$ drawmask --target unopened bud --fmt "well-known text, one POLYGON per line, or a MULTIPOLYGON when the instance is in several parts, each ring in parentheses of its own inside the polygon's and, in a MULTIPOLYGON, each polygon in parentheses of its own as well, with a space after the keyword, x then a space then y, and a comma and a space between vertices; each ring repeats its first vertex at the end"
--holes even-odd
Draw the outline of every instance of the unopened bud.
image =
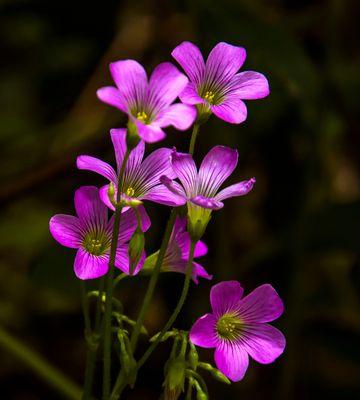
POLYGON ((138 130, 136 125, 134 121, 133 121, 129 118, 127 129, 126 141, 127 149, 130 150, 134 149, 140 141, 140 138, 138 134, 138 130))
POLYGON ((211 373, 215 379, 219 381, 227 384, 231 384, 230 380, 220 371, 218 369, 214 368, 211 372, 211 373))
POLYGON ((167 373, 164 384, 165 386, 164 396, 165 400, 177 400, 184 389, 185 376, 185 372, 186 366, 185 361, 183 357, 178 357, 168 361, 166 368, 167 373))
POLYGON ((197 369, 199 360, 198 352, 197 352, 196 348, 193 343, 189 342, 190 344, 190 349, 188 355, 189 362, 192 369, 195 370, 197 369))
POLYGON ((111 203, 114 207, 116 207, 117 203, 116 204, 115 193, 115 186, 113 182, 110 182, 108 188, 108 192, 107 190, 108 197, 111 203))
MULTIPOLYGON (((169 331, 164 334, 161 339, 160 342, 163 342, 167 340, 171 337, 173 337, 177 335, 179 333, 175 330, 171 330, 173 331, 169 331)), ((160 335, 161 332, 159 332, 151 338, 150 337, 150 342, 155 342, 160 335)))
POLYGON ((131 275, 133 275, 134 271, 140 260, 144 250, 145 244, 145 238, 143 233, 141 229, 138 227, 134 233, 130 241, 128 249, 129 258, 130 262, 129 273, 131 275))

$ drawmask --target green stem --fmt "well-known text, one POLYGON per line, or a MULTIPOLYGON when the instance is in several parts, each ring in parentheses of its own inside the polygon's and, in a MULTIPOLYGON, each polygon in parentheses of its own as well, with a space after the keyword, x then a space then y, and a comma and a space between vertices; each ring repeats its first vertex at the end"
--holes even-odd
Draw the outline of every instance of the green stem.
POLYGON ((132 349, 135 349, 140 332, 142 325, 143 327, 144 320, 152 299, 157 282, 158 278, 165 255, 177 214, 177 210, 174 208, 171 212, 170 216, 168 220, 163 238, 157 260, 149 282, 149 283, 143 302, 137 321, 131 336, 131 345, 132 349))
POLYGON ((34 351, 18 340, 14 338, 1 327, 0 328, 0 346, 4 348, 30 368, 35 373, 65 397, 72 400, 80 400, 82 395, 82 389, 79 387, 61 372, 38 354, 34 351))
POLYGON ((169 330, 175 321, 183 306, 185 302, 188 292, 192 275, 193 263, 194 253, 196 242, 192 241, 190 246, 190 250, 188 264, 186 269, 186 273, 183 287, 181 295, 175 309, 164 327, 153 343, 151 344, 138 363, 138 370, 145 363, 160 342, 165 333, 169 330))
POLYGON ((189 148, 189 152, 192 156, 194 153, 195 145, 196 141, 199 131, 199 126, 201 126, 197 123, 195 123, 193 127, 193 129, 190 142, 189 148))
POLYGON ((113 284, 114 268, 119 232, 122 211, 122 207, 120 204, 123 182, 123 178, 127 161, 131 152, 128 148, 124 156, 119 174, 117 185, 117 195, 114 219, 109 261, 109 270, 105 281, 106 295, 105 302, 104 325, 104 349, 103 362, 104 366, 103 373, 103 399, 107 400, 110 394, 111 380, 111 314, 112 310, 113 284))

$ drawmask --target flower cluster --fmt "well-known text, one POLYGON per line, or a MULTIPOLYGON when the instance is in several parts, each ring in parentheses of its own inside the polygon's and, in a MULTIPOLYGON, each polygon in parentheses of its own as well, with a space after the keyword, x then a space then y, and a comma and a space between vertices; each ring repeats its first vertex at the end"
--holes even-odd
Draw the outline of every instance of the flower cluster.
MULTIPOLYGON (((200 50, 191 42, 183 42, 173 50, 172 55, 183 69, 186 75, 169 62, 162 63, 155 68, 149 79, 143 67, 133 59, 110 63, 110 72, 116 86, 103 87, 96 92, 100 100, 115 107, 128 116, 127 128, 111 129, 110 134, 115 154, 116 168, 93 156, 82 155, 77 158, 77 169, 95 172, 107 180, 100 188, 89 186, 80 187, 75 193, 76 216, 60 214, 50 218, 50 231, 55 240, 65 247, 77 249, 74 264, 75 275, 82 280, 111 276, 113 267, 118 268, 125 277, 140 273, 151 274, 155 284, 158 272, 180 272, 198 284, 200 278, 210 280, 214 277, 193 259, 206 255, 209 249, 202 240, 213 210, 223 209, 225 199, 246 195, 252 190, 256 181, 253 177, 223 188, 224 183, 234 171, 238 162, 238 150, 221 145, 211 148, 197 169, 193 156, 193 145, 199 128, 213 114, 228 123, 240 124, 248 117, 244 100, 259 99, 269 95, 269 84, 263 74, 251 71, 238 72, 246 58, 246 49, 221 42, 214 47, 205 62, 200 50), (150 228, 151 222, 145 208, 148 201, 174 208, 172 223, 167 227, 160 250, 146 257, 144 235, 150 228), (182 131, 194 126, 189 153, 179 152, 175 149, 160 147, 144 158, 146 143, 160 142, 165 136, 164 128, 170 126, 182 131)), ((275 328, 267 324, 280 316, 284 305, 271 285, 262 285, 244 298, 242 286, 236 281, 220 282, 212 287, 210 298, 212 311, 196 321, 188 335, 179 334, 187 347, 188 339, 194 355, 194 345, 215 349, 215 361, 219 371, 206 366, 218 377, 235 381, 242 379, 248 366, 248 356, 261 363, 271 363, 284 351, 285 337, 275 328)), ((132 345, 127 344, 127 331, 119 329, 118 335, 123 358, 134 360, 133 350, 138 323, 142 327, 143 317, 139 317, 133 333, 132 345)), ((203 390, 193 376, 189 376, 189 385, 200 394, 203 390)), ((150 299, 155 287, 152 283, 149 287, 150 299)), ((198 362, 191 362, 195 371, 198 362)), ((145 312, 148 303, 143 302, 145 312)))

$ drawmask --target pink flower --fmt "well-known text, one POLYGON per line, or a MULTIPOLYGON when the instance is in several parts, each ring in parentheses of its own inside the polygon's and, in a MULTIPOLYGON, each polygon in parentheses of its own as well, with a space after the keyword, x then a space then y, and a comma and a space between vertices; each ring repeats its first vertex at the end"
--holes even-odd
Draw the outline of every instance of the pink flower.
MULTIPOLYGON (((55 240, 65 247, 78 249, 74 263, 74 270, 77 277, 82 280, 98 278, 106 274, 108 270, 111 241, 114 217, 112 216, 108 221, 108 209, 100 199, 98 187, 90 186, 82 186, 75 193, 75 207, 77 216, 59 214, 52 217, 50 221, 50 231, 55 240)), ((129 266, 128 243, 137 227, 137 218, 134 210, 130 209, 122 214, 118 239, 118 243, 116 255, 115 266, 129 275, 129 266)), ((145 231, 150 227, 151 222, 144 208, 140 205, 140 210, 142 221, 142 230, 145 231)), ((145 260, 145 253, 144 253, 135 269, 134 275, 140 270, 145 260)))
POLYGON ((156 142, 162 140, 166 135, 162 129, 171 125, 180 130, 187 130, 192 124, 196 116, 196 111, 194 107, 180 103, 172 104, 185 87, 188 81, 187 77, 183 74, 172 64, 167 62, 159 64, 154 70, 149 80, 143 67, 137 62, 133 60, 122 60, 110 64, 110 72, 117 87, 104 87, 98 90, 97 94, 100 100, 115 107, 128 114, 130 120, 135 123, 140 137, 146 142, 156 142))
POLYGON ((246 56, 246 52, 244 48, 236 46, 223 42, 218 43, 211 51, 205 64, 205 62, 199 48, 190 42, 183 42, 173 50, 172 55, 182 67, 189 77, 190 81, 180 96, 181 101, 186 104, 197 105, 203 105, 205 109, 212 112, 219 118, 230 123, 238 124, 244 121, 247 117, 247 109, 245 103, 241 100, 246 100, 259 99, 265 97, 269 94, 269 87, 267 79, 260 73, 252 71, 248 71, 237 73, 245 61, 246 56))
POLYGON ((238 281, 224 281, 212 287, 210 295, 210 300, 212 308, 212 313, 206 314, 197 320, 190 331, 190 341, 196 345, 206 348, 215 348, 215 362, 220 371, 233 381, 238 381, 243 378, 248 367, 249 355, 256 361, 263 364, 267 364, 272 362, 283 353, 285 346, 285 338, 281 332, 267 323, 276 319, 282 315, 284 308, 282 301, 272 286, 265 283, 243 298, 243 289, 238 281))

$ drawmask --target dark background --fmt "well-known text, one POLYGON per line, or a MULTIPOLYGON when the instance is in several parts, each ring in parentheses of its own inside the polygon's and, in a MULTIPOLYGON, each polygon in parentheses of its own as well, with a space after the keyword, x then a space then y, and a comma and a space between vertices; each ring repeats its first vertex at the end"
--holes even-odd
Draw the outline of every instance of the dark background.
MULTIPOLYGON (((82 184, 102 185, 105 181, 94 174, 75 170, 75 159, 78 154, 89 154, 114 162, 108 128, 125 125, 125 118, 120 112, 99 102, 95 95, 96 89, 109 83, 108 62, 132 57, 143 63, 149 72, 160 61, 171 61, 170 51, 183 40, 193 40, 206 54, 219 40, 246 47, 249 56, 243 68, 263 72, 269 79, 272 94, 264 100, 248 102, 249 118, 241 125, 231 126, 213 117, 201 131, 195 156, 199 161, 212 145, 221 144, 239 148, 240 164, 229 182, 256 176, 257 183, 254 191, 246 197, 228 200, 224 209, 215 213, 205 237, 210 251, 201 263, 215 276, 214 281, 238 279, 248 292, 264 282, 270 282, 285 300, 286 310, 282 318, 274 323, 286 334, 288 344, 285 353, 274 364, 266 366, 251 363, 245 380, 230 387, 213 381, 204 373, 213 399, 356 399, 360 393, 359 340, 360 323, 359 308, 360 264, 359 249, 360 193, 359 168, 358 104, 360 56, 355 50, 355 38, 359 30, 357 1, 214 0, 182 1, 70 1, 2 0, 0 8, 0 122, 1 170, 0 201, 0 325, 35 349, 81 385, 83 377, 85 354, 78 282, 72 271, 74 252, 58 245, 48 234, 48 220, 54 213, 73 213, 73 191, 82 184)), ((2 399, 61 399, 58 395, 4 349, 0 347, 0 386, 2 399)), ((161 328, 176 301, 182 285, 182 276, 175 274, 162 276, 147 322, 151 334, 161 328)), ((162 368, 170 348, 163 344, 141 372, 137 389, 125 393, 127 399, 157 399, 161 390, 162 368)), ((198 287, 193 286, 185 308, 175 326, 188 330, 196 318, 209 310, 208 295, 212 282, 202 281, 198 287)), ((148 279, 139 277, 121 285, 119 292, 129 316, 135 317, 148 279)), ((148 204, 153 223, 147 242, 149 252, 157 248, 169 209, 148 204)), ((187 149, 190 133, 169 130, 165 145, 187 149)), ((212 351, 200 351, 204 359, 212 360, 212 351)))

